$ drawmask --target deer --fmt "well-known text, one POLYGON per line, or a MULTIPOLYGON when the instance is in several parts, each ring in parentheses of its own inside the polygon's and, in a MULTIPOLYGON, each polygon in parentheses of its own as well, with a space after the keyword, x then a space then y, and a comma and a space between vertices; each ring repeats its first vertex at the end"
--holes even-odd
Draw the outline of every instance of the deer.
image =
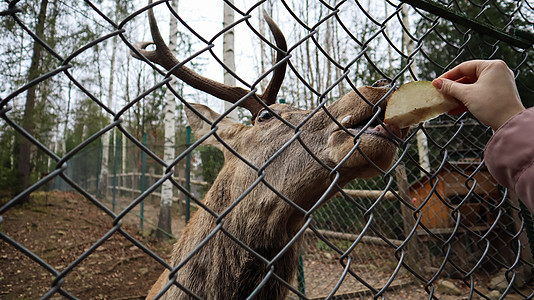
POLYGON ((207 106, 186 102, 186 116, 194 134, 206 144, 219 148, 224 154, 224 165, 202 201, 202 207, 191 218, 173 249, 170 260, 173 270, 165 269, 148 293, 147 299, 244 299, 251 297, 258 299, 284 299, 291 288, 289 283, 295 277, 302 240, 302 231, 310 214, 318 206, 322 205, 346 184, 356 178, 366 178, 378 175, 393 164, 398 142, 407 132, 393 125, 384 124, 381 120, 386 103, 395 86, 386 80, 380 80, 374 84, 353 89, 336 101, 314 112, 275 102, 285 75, 288 57, 286 40, 282 32, 269 16, 264 16, 276 43, 276 60, 271 79, 263 93, 259 95, 244 88, 226 85, 209 79, 182 65, 169 49, 161 35, 151 7, 148 11, 150 29, 153 41, 135 43, 132 56, 159 65, 190 86, 248 110, 252 115, 252 125, 246 125, 220 115, 207 106), (155 45, 150 51, 148 45, 155 45))

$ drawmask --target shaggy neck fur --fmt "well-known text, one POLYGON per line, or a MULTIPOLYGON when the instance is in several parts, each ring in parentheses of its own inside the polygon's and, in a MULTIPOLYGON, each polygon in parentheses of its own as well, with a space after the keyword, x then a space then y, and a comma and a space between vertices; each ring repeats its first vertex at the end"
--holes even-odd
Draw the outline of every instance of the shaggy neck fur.
MULTIPOLYGON (((217 223, 217 217, 202 209, 194 215, 179 241, 175 246, 175 251, 171 261, 174 266, 189 258, 188 262, 179 270, 177 281, 202 299, 245 299, 253 293, 267 276, 271 276, 257 292, 255 299, 284 299, 289 290, 276 277, 290 283, 295 275, 301 242, 301 238, 271 265, 269 262, 278 255, 302 225, 303 215, 281 199, 276 199, 274 192, 272 198, 258 202, 258 193, 265 193, 266 186, 257 187, 217 223), (188 255, 221 224, 223 229, 214 234, 192 257, 188 255), (258 257, 233 240, 229 235, 233 236, 262 257, 258 257), (243 218, 245 212, 247 217, 243 218)), ((232 176, 223 176, 217 179, 205 198, 205 204, 217 214, 221 214, 240 195, 232 195, 231 188, 233 181, 232 176)), ((165 299, 189 299, 188 294, 173 286, 166 295, 165 299)), ((219 174, 236 174, 232 172, 222 172, 219 174)))

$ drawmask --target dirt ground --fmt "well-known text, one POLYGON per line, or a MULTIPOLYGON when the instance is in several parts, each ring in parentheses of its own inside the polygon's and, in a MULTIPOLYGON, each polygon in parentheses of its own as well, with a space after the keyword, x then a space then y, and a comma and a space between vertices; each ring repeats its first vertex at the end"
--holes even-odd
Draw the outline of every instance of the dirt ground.
MULTIPOLYGON (((84 198, 74 193, 59 192, 43 193, 33 193, 29 202, 11 209, 4 215, 1 230, 7 235, 43 259, 51 266, 60 272, 72 265, 76 259, 113 228, 112 219, 101 210, 84 198)), ((78 264, 66 275, 62 288, 67 292, 80 299, 143 299, 154 281, 163 269, 155 260, 147 255, 118 232, 114 232, 107 240, 85 259, 78 264)), ((38 299, 50 290, 55 277, 47 270, 0 239, 0 299, 38 299)), ((164 259, 172 248, 170 243, 139 234, 136 227, 126 224, 121 228, 164 259)))

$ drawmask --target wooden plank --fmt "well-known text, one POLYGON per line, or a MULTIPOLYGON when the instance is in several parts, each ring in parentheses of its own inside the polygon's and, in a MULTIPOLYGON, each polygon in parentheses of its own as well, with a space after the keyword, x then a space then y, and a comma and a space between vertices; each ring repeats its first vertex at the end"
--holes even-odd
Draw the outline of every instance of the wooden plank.
MULTIPOLYGON (((385 192, 382 190, 354 190, 344 189, 343 191, 348 195, 352 197, 359 198, 365 198, 378 199, 385 192)), ((383 197, 383 199, 388 200, 397 200, 397 198, 392 192, 388 191, 387 191, 383 197)), ((341 193, 337 193, 336 196, 341 196, 341 193)))
MULTIPOLYGON (((325 237, 343 240, 354 241, 360 236, 357 234, 339 232, 324 230, 316 230, 325 237)), ((361 240, 362 243, 378 245, 383 246, 392 246, 379 237, 370 236, 364 235, 361 240)), ((400 246, 403 242, 402 240, 388 239, 388 240, 397 247, 400 246)), ((307 229, 305 233, 314 235, 314 233, 311 229, 307 229)))
MULTIPOLYGON (((483 225, 479 226, 475 226, 466 228, 460 227, 458 228, 457 233, 465 233, 470 231, 475 232, 483 232, 489 229, 491 225, 483 225)), ((454 227, 450 227, 446 228, 435 228, 428 230, 432 233, 436 235, 452 234, 454 230, 454 227)), ((416 234, 419 236, 427 236, 431 234, 424 230, 416 230, 416 234)))
MULTIPOLYGON (((334 300, 339 299, 339 300, 344 299, 349 299, 358 298, 364 296, 372 295, 372 291, 367 288, 362 288, 360 289, 343 293, 336 293, 333 297, 329 298, 334 300)), ((413 280, 409 279, 404 279, 400 280, 395 280, 393 284, 388 287, 388 291, 403 287, 407 285, 413 284, 413 280)), ((313 300, 321 300, 326 299, 329 295, 321 295, 308 299, 313 300)), ((346 275, 349 276, 351 275, 346 275)))

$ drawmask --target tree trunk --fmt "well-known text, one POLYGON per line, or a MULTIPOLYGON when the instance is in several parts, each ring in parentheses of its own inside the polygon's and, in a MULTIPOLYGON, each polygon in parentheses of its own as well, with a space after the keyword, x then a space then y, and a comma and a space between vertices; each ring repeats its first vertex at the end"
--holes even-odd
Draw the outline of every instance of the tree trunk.
MULTIPOLYGON (((312 57, 310 43, 310 38, 307 38, 305 44, 306 54, 305 61, 307 65, 307 70, 308 82, 313 89, 318 90, 318 86, 315 80, 314 75, 315 73, 313 72, 314 68, 312 65, 312 57)), ((312 92, 310 99, 304 99, 310 103, 306 103, 305 109, 309 109, 311 110, 315 109, 315 100, 314 102, 315 96, 312 92)), ((305 22, 309 24, 309 9, 307 9, 309 6, 309 2, 310 1, 306 0, 306 5, 304 6, 305 12, 305 22)))
MULTIPOLYGON (((28 187, 30 183, 31 163, 31 151, 32 145, 30 141, 19 135, 17 135, 18 143, 19 147, 18 166, 19 185, 16 190, 18 194, 28 187)), ((35 134, 34 130, 36 125, 36 111, 35 111, 37 92, 37 86, 33 84, 27 91, 24 113, 22 120, 22 127, 30 134, 35 134)), ((28 71, 27 81, 29 82, 39 77, 40 73, 40 67, 43 48, 37 41, 34 41, 33 46, 33 52, 30 67, 28 71)), ((35 33, 39 38, 44 39, 44 34, 45 24, 48 2, 48 0, 42 0, 41 2, 35 33)), ((21 201, 27 201, 27 197, 21 201)))
MULTIPOLYGON (((425 274, 425 270, 428 265, 429 257, 428 249, 417 234, 414 234, 405 246, 406 256, 405 262, 407 266, 416 271, 417 274, 425 274)), ((409 183, 407 178, 406 169, 403 164, 399 164, 395 170, 395 175, 398 186, 398 194, 405 202, 410 203, 409 183)), ((408 208, 405 204, 401 203, 401 210, 403 218, 403 226, 405 237, 407 237, 416 225, 412 210, 408 208)))
POLYGON ((64 128, 64 134, 63 132, 64 139, 62 145, 62 150, 61 155, 65 155, 67 152, 68 129, 68 123, 70 111, 70 107, 72 100, 72 82, 70 81, 68 82, 67 101, 67 106, 65 115, 64 128))
MULTIPOLYGON (((122 143, 122 153, 121 174, 125 174, 127 170, 126 165, 128 154, 127 149, 128 139, 124 136, 122 143)), ((130 94, 130 89, 129 80, 126 80, 125 87, 125 91, 126 103, 130 103, 131 99, 130 94)), ((126 76, 126 78, 130 78, 130 67, 131 55, 127 55, 126 76)), ((127 121, 131 122, 131 111, 130 113, 129 111, 127 117, 130 119, 127 121)))
MULTIPOLYGON (((393 75, 393 62, 392 51, 392 47, 388 47, 388 76, 392 77, 393 75)), ((390 23, 386 23, 385 26, 386 36, 390 37, 389 24, 390 23)), ((385 17, 386 19, 388 16, 388 11, 387 7, 388 3, 384 3, 384 7, 385 17)))
MULTIPOLYGON (((427 138, 422 130, 418 130, 416 134, 418 152, 419 156, 419 163, 422 169, 428 172, 430 171, 430 162, 428 144, 427 138)), ((416 81, 420 72, 414 57, 415 57, 414 53, 415 49, 414 44, 407 33, 403 31, 403 46, 407 52, 408 56, 413 55, 412 59, 414 62, 410 67, 411 72, 417 77, 412 79, 416 81)), ((402 10, 402 21, 405 27, 410 31, 410 24, 407 5, 403 5, 402 10)), ((421 171, 421 176, 425 175, 424 171, 421 171)))
MULTIPOLYGON (((334 41, 336 41, 332 46, 333 54, 334 52, 334 57, 338 63, 342 64, 342 57, 341 44, 338 31, 339 27, 336 22, 333 27, 334 41)), ((338 94, 338 99, 345 94, 344 89, 344 79, 337 84, 338 94)), ((342 70, 336 67, 335 70, 335 80, 339 79, 342 75, 342 70)))
MULTIPOLYGON (((223 35, 223 62, 231 71, 235 72, 236 69, 235 64, 235 53, 234 32, 233 28, 227 31, 223 35)), ((232 8, 224 2, 223 6, 223 10, 224 14, 223 19, 223 29, 230 25, 234 22, 234 12, 232 8)), ((234 76, 225 70, 224 71, 224 83, 228 85, 235 86, 236 84, 236 80, 234 76)), ((235 121, 239 120, 238 119, 237 109, 235 109, 227 116, 235 121)), ((224 105, 225 112, 233 105, 225 100, 224 105)), ((233 5, 233 0, 228 1, 233 5)))
MULTIPOLYGON (((101 171, 99 177, 99 189, 98 194, 105 197, 108 191, 107 184, 108 186, 109 161, 110 139, 112 147, 114 139, 112 135, 113 131, 111 130, 102 135, 102 162, 101 171)), ((108 90, 108 94, 107 105, 111 110, 113 103, 113 91, 115 74, 115 67, 118 37, 114 36, 112 40, 112 53, 110 65, 109 83, 108 90)), ((120 5, 120 1, 117 0, 115 8, 115 20, 117 21, 119 18, 120 5)))
MULTIPOLYGON (((266 65, 265 60, 266 55, 265 54, 265 44, 262 40, 260 43, 260 52, 259 56, 260 62, 260 74, 264 74, 266 70, 265 65, 266 65)), ((265 22, 261 13, 259 15, 258 13, 259 27, 259 34, 265 37, 266 36, 265 23, 265 22)), ((260 82, 260 84, 262 89, 262 93, 266 88, 267 84, 266 85, 265 80, 264 80, 260 82)))
MULTIPOLYGON (((166 163, 171 163, 175 157, 175 121, 176 104, 174 95, 168 88, 165 95, 164 116, 164 156, 163 158, 166 163)), ((159 238, 170 238, 169 234, 172 234, 172 214, 173 192, 173 186, 170 180, 166 180, 162 185, 160 204, 160 210, 158 220, 158 229, 155 234, 159 238)), ((176 53, 177 47, 178 28, 177 20, 171 13, 170 20, 170 25, 169 48, 172 53, 176 53)), ((176 12, 178 9, 178 0, 172 0, 171 5, 176 12)), ((169 84, 175 89, 177 82, 174 77, 169 84)))
MULTIPOLYGON (((324 39, 325 49, 327 53, 331 53, 333 57, 333 51, 330 51, 333 49, 332 36, 332 19, 330 18, 325 22, 326 28, 325 37, 324 39)), ((326 74, 325 78, 324 89, 326 90, 331 84, 332 70, 332 66, 331 62, 327 59, 324 59, 325 68, 325 72, 320 72, 326 74)))
MULTIPOLYGON (((37 109, 39 113, 37 118, 40 120, 38 124, 42 124, 50 122, 47 117, 45 108, 51 106, 48 101, 51 90, 56 90, 58 86, 53 86, 50 84, 45 84, 41 86, 40 101, 39 106, 37 109)), ((58 1, 53 1, 52 4, 51 14, 47 17, 48 21, 47 28, 49 28, 49 33, 47 39, 48 44, 53 50, 56 46, 56 29, 57 18, 59 14, 59 6, 58 1)), ((43 173, 48 174, 51 170, 53 166, 53 158, 41 152, 37 152, 37 156, 44 156, 47 161, 46 168, 45 170, 36 168, 39 177, 43 177, 43 173)), ((47 134, 47 138, 53 146, 54 153, 57 153, 59 144, 59 130, 55 134, 51 132, 47 134)), ((56 57, 49 56, 43 58, 43 65, 46 66, 54 65, 56 57)), ((32 158, 35 160, 39 160, 39 158, 32 158)))

